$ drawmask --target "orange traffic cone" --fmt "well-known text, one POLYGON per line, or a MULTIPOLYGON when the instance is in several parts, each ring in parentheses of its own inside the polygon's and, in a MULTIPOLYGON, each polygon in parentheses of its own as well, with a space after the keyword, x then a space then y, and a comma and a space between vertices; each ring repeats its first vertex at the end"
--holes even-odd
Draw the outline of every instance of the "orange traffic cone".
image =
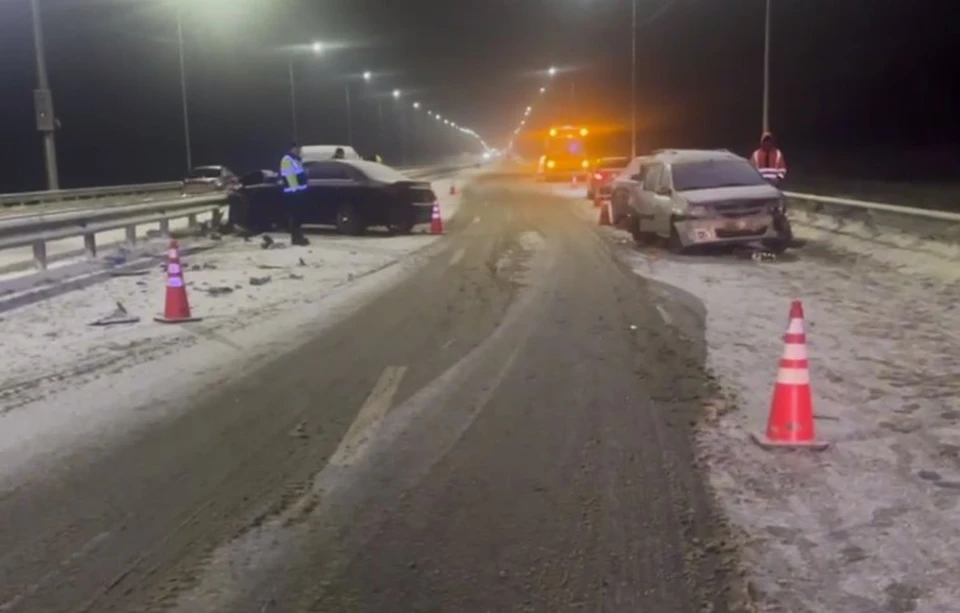
POLYGON ((452 181, 450 185, 449 191, 449 195, 455 195, 456 193, 456 186, 455 182, 452 181))
POLYGON ((176 241, 171 241, 168 251, 167 273, 168 277, 165 301, 164 315, 155 317, 155 321, 162 323, 179 323, 200 321, 201 317, 192 317, 190 309, 179 256, 178 245, 176 241))
POLYGON ((820 451, 827 448, 829 443, 816 440, 813 412, 802 303, 796 299, 791 305, 789 326, 784 337, 784 348, 771 405, 766 432, 750 434, 754 441, 763 448, 806 448, 820 451))
POLYGON ((430 233, 436 235, 443 234, 443 223, 440 211, 439 204, 435 203, 433 206, 430 233))

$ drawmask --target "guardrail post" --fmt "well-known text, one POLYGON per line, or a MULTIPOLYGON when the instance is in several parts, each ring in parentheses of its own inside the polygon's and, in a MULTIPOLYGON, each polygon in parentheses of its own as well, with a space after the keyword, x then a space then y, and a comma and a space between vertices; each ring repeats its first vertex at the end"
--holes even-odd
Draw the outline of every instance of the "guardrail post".
POLYGON ((128 246, 134 246, 136 243, 136 226, 125 226, 125 232, 126 242, 128 246))
POLYGON ((165 218, 160 220, 159 224, 159 228, 160 232, 164 237, 169 236, 170 231, 169 226, 169 218, 165 218))
POLYGON ((97 249, 96 246, 96 239, 94 233, 84 235, 84 247, 87 257, 91 259, 95 258, 97 249))
POLYGON ((46 245, 45 241, 39 240, 41 241, 34 242, 32 246, 33 256, 33 263, 36 269, 43 271, 47 269, 47 260, 46 245))

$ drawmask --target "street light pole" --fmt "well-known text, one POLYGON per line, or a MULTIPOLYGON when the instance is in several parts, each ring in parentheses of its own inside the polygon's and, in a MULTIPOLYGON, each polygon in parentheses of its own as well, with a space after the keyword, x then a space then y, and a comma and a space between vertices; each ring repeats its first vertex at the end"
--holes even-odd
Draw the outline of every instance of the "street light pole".
POLYGON ((40 10, 38 4, 38 0, 31 0, 30 4, 32 13, 34 41, 37 75, 37 89, 34 94, 37 126, 43 137, 47 186, 51 190, 59 190, 59 185, 55 141, 56 118, 53 109, 52 95, 49 85, 45 59, 40 10))
POLYGON ((378 98, 377 103, 378 116, 379 146, 380 151, 383 152, 384 150, 384 121, 382 103, 382 99, 378 98))
POLYGON ((637 77, 636 73, 637 57, 637 0, 633 0, 632 5, 632 26, 631 30, 632 38, 631 84, 631 159, 637 158, 637 122, 636 117, 637 77))
POLYGON ((182 12, 179 8, 177 11, 177 25, 178 47, 180 78, 184 132, 186 156, 186 164, 188 173, 193 168, 192 161, 192 157, 187 95, 187 89, 185 67, 184 41, 182 27, 182 12))
POLYGON ((292 127, 293 140, 296 142, 298 139, 298 131, 296 105, 296 90, 293 63, 293 58, 291 57, 288 61, 288 67, 290 92, 292 127))
POLYGON ((770 55, 771 27, 771 0, 766 0, 765 15, 764 61, 763 90, 763 104, 762 131, 765 133, 769 131, 770 127, 769 117, 770 55))
POLYGON ((346 112, 347 134, 347 144, 353 147, 352 128, 352 115, 351 108, 350 85, 349 80, 345 84, 345 94, 346 112))

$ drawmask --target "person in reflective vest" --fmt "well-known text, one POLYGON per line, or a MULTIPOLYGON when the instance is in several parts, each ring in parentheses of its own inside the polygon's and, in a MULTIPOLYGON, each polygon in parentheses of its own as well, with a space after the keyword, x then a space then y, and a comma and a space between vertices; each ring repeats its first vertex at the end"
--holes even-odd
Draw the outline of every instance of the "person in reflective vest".
POLYGON ((773 135, 768 132, 763 134, 760 147, 753 154, 751 158, 752 163, 766 180, 776 185, 786 177, 787 169, 784 157, 782 153, 775 145, 773 135))
POLYGON ((308 187, 307 178, 301 159, 301 149, 298 143, 293 143, 288 153, 283 156, 280 165, 280 172, 283 184, 283 194, 284 206, 290 229, 291 241, 293 245, 306 245, 310 243, 303 234, 301 228, 306 191, 308 187))

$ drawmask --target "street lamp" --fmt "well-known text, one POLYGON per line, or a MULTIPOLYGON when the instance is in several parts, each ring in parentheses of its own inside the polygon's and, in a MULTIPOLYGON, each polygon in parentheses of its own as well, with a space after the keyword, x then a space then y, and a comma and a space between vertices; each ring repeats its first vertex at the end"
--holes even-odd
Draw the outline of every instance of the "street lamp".
POLYGON ((546 87, 541 87, 539 91, 540 94, 544 94, 546 91, 546 87))
POLYGON ((181 86, 182 109, 184 128, 184 135, 186 154, 186 163, 188 174, 192 167, 192 152, 189 121, 185 65, 185 54, 183 33, 182 26, 182 9, 178 8, 176 13, 177 17, 177 25, 178 47, 179 67, 181 86))
POLYGON ((557 71, 556 67, 552 66, 548 69, 548 73, 550 77, 554 77, 557 73, 557 71))
POLYGON ((367 71, 363 72, 362 77, 365 82, 370 82, 372 78, 372 74, 370 71, 367 71))
POLYGON ((769 117, 769 87, 770 65, 771 18, 771 0, 766 0, 765 11, 765 27, 764 50, 763 100, 762 132, 767 133, 770 128, 769 117))
POLYGON ((32 17, 37 76, 37 88, 34 93, 37 129, 43 134, 45 164, 48 190, 58 190, 59 186, 54 131, 56 127, 56 119, 54 114, 52 96, 49 86, 45 59, 40 10, 38 4, 38 0, 30 0, 32 17))
POLYGON ((393 98, 395 99, 399 99, 401 95, 401 91, 398 89, 394 89, 392 93, 393 98))
POLYGON ((632 60, 631 61, 631 159, 636 159, 637 140, 636 103, 637 85, 636 69, 637 59, 637 0, 633 0, 632 5, 631 47, 632 60))
MULTIPOLYGON (((292 125, 293 129, 293 138, 296 142, 298 138, 298 131, 296 105, 296 87, 294 75, 293 56, 290 56, 288 63, 288 68, 290 88, 292 125)), ((323 44, 319 42, 315 42, 310 46, 315 55, 320 55, 324 49, 323 44)))
POLYGON ((421 106, 419 102, 414 102, 412 105, 414 109, 420 109, 420 105, 421 106))

